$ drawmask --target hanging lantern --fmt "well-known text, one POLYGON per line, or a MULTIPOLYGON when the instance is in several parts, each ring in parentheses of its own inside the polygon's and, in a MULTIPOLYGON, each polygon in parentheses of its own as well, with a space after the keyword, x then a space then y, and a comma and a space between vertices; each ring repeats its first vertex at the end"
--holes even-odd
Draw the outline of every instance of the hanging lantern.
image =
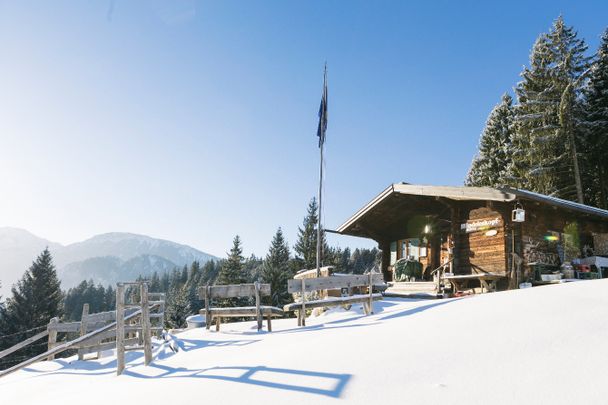
POLYGON ((512 212, 512 222, 525 222, 525 211, 523 208, 522 204, 518 201, 515 205, 515 207, 512 212))

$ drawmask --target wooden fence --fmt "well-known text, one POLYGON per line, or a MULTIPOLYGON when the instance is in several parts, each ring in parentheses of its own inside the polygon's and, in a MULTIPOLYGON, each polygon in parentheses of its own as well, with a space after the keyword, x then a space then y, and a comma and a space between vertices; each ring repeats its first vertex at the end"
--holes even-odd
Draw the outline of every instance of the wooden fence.
POLYGON ((147 282, 117 283, 117 311, 111 311, 89 314, 89 304, 84 304, 81 321, 75 322, 62 322, 57 318, 52 318, 46 329, 29 338, 22 341, 11 347, 0 352, 0 358, 7 356, 43 338, 48 337, 48 349, 45 353, 35 356, 5 370, 0 370, 0 377, 8 374, 34 363, 45 359, 50 360, 54 359, 56 355, 67 350, 76 349, 80 360, 84 360, 86 354, 97 353, 98 358, 101 352, 116 348, 118 353, 122 352, 122 369, 120 369, 120 355, 118 361, 120 374, 124 368, 124 351, 144 349, 147 365, 151 360, 151 336, 154 332, 159 338, 162 334, 164 321, 165 299, 165 293, 147 293, 147 282), (124 305, 124 285, 137 285, 140 289, 141 302, 136 305, 130 304, 124 305), (59 343, 57 339, 59 333, 78 334, 77 338, 59 343), (122 298, 118 301, 119 287, 121 288, 122 298), (118 307, 118 302, 122 302, 122 307, 118 307), (117 330, 122 331, 117 334, 117 330))

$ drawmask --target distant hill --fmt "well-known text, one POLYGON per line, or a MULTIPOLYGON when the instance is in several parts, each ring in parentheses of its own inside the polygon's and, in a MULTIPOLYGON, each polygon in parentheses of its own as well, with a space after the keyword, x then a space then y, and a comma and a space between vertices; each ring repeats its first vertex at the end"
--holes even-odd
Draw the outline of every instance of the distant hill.
POLYGON ((84 279, 92 279, 97 283, 107 284, 123 280, 132 280, 140 274, 148 275, 156 271, 160 273, 189 264, 196 260, 202 263, 217 258, 186 245, 142 235, 116 232, 98 235, 84 241, 64 246, 34 235, 23 229, 0 227, 0 280, 2 287, 0 294, 6 297, 9 293, 11 285, 17 281, 40 252, 48 246, 53 256, 64 289, 72 287, 84 279))

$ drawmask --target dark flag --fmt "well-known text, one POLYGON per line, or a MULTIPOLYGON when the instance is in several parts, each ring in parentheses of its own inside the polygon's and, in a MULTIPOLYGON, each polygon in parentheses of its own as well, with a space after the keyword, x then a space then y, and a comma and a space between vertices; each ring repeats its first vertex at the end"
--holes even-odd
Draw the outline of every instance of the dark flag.
POLYGON ((319 138, 319 147, 321 148, 325 141, 325 137, 327 126, 327 104, 328 100, 327 81, 327 70, 325 65, 323 90, 322 97, 320 105, 319 114, 319 121, 317 135, 319 138))

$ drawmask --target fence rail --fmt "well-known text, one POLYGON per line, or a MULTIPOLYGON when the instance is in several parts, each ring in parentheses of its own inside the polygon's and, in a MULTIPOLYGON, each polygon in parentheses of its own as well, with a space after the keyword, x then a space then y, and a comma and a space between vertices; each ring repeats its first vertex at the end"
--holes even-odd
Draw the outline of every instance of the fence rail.
MULTIPOLYGON (((70 349, 78 349, 78 360, 84 360, 84 355, 97 352, 99 358, 101 351, 117 348, 118 353, 122 351, 122 366, 124 370, 124 350, 144 349, 146 365, 152 360, 151 336, 154 331, 159 337, 163 331, 165 304, 165 293, 147 293, 147 283, 143 282, 122 283, 122 299, 117 301, 117 311, 111 311, 89 314, 89 304, 84 304, 80 322, 60 322, 59 318, 53 318, 44 330, 0 352, 0 359, 46 337, 48 337, 46 352, 36 355, 0 372, 1 377, 44 359, 51 360, 58 354, 70 349), (119 307, 118 302, 124 303, 124 285, 140 285, 141 301, 139 305, 127 308, 123 305, 119 307), (78 333, 79 337, 60 343, 56 342, 58 333, 78 333)), ((122 372, 120 355, 119 355, 117 371, 122 372)), ((30 331, 40 329, 36 327, 30 331)))

